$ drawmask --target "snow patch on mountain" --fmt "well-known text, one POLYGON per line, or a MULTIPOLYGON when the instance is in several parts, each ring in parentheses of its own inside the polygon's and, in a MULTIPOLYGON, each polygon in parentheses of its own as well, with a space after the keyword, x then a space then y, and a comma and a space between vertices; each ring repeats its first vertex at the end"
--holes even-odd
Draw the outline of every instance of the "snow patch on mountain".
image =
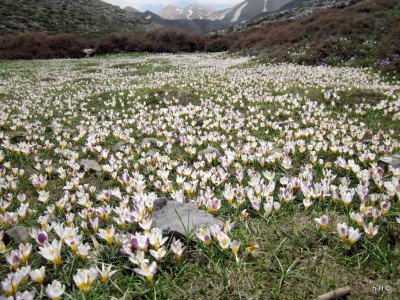
POLYGON ((247 7, 245 6, 249 3, 247 2, 246 2, 236 10, 234 15, 232 19, 231 18, 231 22, 236 22, 239 18, 244 7, 247 7))
POLYGON ((199 19, 207 19, 208 17, 216 12, 213 8, 197 6, 198 5, 190 5, 186 7, 182 8, 175 7, 171 5, 167 5, 162 11, 158 13, 159 16, 165 19, 173 20, 186 19, 190 20, 199 19))
POLYGON ((227 9, 222 11, 219 11, 209 17, 210 20, 223 20, 227 14, 229 14, 233 9, 232 7, 231 9, 227 9))
POLYGON ((171 5, 166 6, 158 15, 164 19, 173 20, 178 20, 183 19, 188 20, 205 19, 211 21, 215 21, 226 24, 226 26, 232 25, 250 20, 256 16, 263 13, 271 13, 278 10, 289 2, 304 1, 307 0, 244 0, 233 7, 218 11, 208 7, 202 7, 197 5, 191 4, 183 8, 175 7, 171 5))
POLYGON ((264 3, 264 7, 262 12, 267 12, 267 10, 268 0, 265 0, 264 3))

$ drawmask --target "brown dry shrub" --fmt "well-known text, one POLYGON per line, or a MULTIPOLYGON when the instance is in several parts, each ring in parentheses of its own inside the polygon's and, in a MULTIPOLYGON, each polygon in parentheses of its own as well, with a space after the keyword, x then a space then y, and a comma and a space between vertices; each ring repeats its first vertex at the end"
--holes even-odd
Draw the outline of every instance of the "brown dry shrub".
POLYGON ((75 35, 71 34, 62 34, 51 36, 41 33, 31 32, 33 33, 11 34, 0 36, 0 59, 38 59, 61 58, 80 58, 85 56, 82 50, 90 45, 87 42, 75 35))
POLYGON ((53 58, 64 57, 69 57, 76 58, 83 57, 82 50, 87 47, 88 47, 88 43, 84 41, 76 36, 72 34, 57 34, 59 35, 49 36, 47 39, 48 48, 49 47, 53 54, 53 58))
POLYGON ((399 40, 400 32, 400 21, 396 28, 389 34, 389 38, 383 43, 379 46, 379 59, 378 63, 381 64, 381 68, 386 71, 393 72, 393 71, 398 73, 396 74, 400 74, 400 38, 399 40))
POLYGON ((192 33, 177 29, 161 28, 163 29, 158 29, 148 32, 145 36, 154 46, 154 52, 170 52, 174 53, 181 52, 190 52, 203 51, 205 46, 205 39, 201 34, 192 33))
POLYGON ((97 53, 116 53, 128 51, 133 52, 145 52, 166 53, 189 52, 204 51, 207 39, 202 35, 177 29, 165 28, 157 29, 146 32, 132 33, 113 33, 108 35, 98 42, 96 48, 97 53))
POLYGON ((111 33, 102 38, 96 45, 96 52, 101 54, 106 53, 118 53, 126 51, 127 46, 129 41, 133 38, 134 33, 111 33))
POLYGON ((227 51, 229 48, 231 42, 228 36, 220 35, 214 35, 216 36, 211 36, 206 40, 205 49, 203 49, 207 52, 220 52, 227 51))

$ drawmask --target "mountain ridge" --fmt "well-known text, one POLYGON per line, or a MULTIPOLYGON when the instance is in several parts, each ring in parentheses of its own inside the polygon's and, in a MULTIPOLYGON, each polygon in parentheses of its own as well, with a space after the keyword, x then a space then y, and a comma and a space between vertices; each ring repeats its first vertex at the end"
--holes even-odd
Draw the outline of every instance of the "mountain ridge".
POLYGON ((144 11, 146 12, 135 13, 157 25, 168 28, 177 28, 183 30, 204 34, 207 34, 213 31, 220 30, 224 28, 227 24, 217 21, 212 21, 205 19, 195 19, 191 20, 187 19, 179 19, 173 20, 165 19, 154 13, 150 11, 144 11))
POLYGON ((206 19, 212 14, 216 12, 216 10, 212 8, 198 5, 190 4, 185 7, 181 8, 176 7, 172 5, 168 5, 162 10, 157 14, 162 18, 171 20, 182 19, 187 19, 191 20, 198 19, 206 19))
POLYGON ((263 13, 271 13, 277 11, 282 7, 289 3, 299 1, 297 0, 245 0, 232 7, 221 10, 215 10, 208 7, 195 5, 189 5, 183 8, 179 8, 172 5, 168 5, 161 11, 157 14, 162 18, 171 20, 186 19, 192 20, 199 19, 207 19, 211 21, 217 21, 229 25, 237 24, 246 21, 248 21, 263 13))
POLYGON ((156 27, 151 21, 99 0, 37 0, 37 5, 33 6, 31 0, 2 0, 2 4, 0 7, 0 34, 30 32, 35 31, 53 35, 61 33, 73 33, 90 39, 94 39, 116 31, 138 31, 151 29, 156 27))
POLYGON ((130 6, 127 6, 122 9, 128 12, 135 13, 139 13, 140 11, 135 8, 130 6))

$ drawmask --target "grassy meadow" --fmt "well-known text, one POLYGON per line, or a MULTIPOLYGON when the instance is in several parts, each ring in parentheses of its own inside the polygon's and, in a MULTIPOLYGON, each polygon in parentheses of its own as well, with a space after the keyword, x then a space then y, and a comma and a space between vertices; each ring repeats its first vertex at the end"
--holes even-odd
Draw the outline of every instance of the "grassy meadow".
POLYGON ((381 157, 398 152, 400 144, 400 82, 367 69, 303 66, 292 64, 268 64, 249 57, 217 53, 213 54, 140 54, 108 55, 79 60, 0 61, 0 276, 3 299, 310 299, 345 286, 351 286, 350 299, 400 299, 400 170, 377 162, 381 157), (221 220, 221 226, 199 229, 195 234, 179 240, 170 240, 158 229, 152 217, 154 200, 161 197, 180 202, 191 202, 221 220), (4 232, 16 226, 29 229, 29 237, 20 243, 10 240, 4 232), (94 172, 80 166, 81 158, 99 162, 102 170, 94 172), (215 147, 221 154, 198 155, 207 146, 215 147), (155 138, 156 142, 141 142, 147 138, 155 138))

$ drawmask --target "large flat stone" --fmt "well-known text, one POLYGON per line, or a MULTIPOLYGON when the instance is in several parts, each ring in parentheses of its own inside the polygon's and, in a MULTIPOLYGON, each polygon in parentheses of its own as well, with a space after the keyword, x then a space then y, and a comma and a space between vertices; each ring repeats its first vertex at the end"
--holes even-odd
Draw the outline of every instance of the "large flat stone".
POLYGON ((19 142, 23 140, 28 136, 27 132, 21 131, 17 131, 10 134, 10 140, 13 142, 19 142))
POLYGON ((102 168, 96 161, 92 160, 82 159, 80 162, 81 167, 92 172, 101 172, 102 170, 102 168))
POLYGON ((379 163, 383 165, 387 168, 389 165, 393 167, 394 168, 399 168, 400 166, 400 152, 398 152, 398 153, 390 155, 386 155, 380 158, 379 163))
POLYGON ((159 153, 159 150, 155 149, 150 149, 150 150, 146 152, 146 156, 148 157, 153 156, 157 153, 159 153))
POLYGON ((122 150, 126 145, 126 143, 122 141, 120 141, 115 145, 114 146, 112 150, 114 153, 122 150))
POLYGON ((155 201, 154 206, 154 210, 152 217, 155 227, 162 229, 163 233, 172 236, 179 238, 184 238, 193 234, 200 228, 207 227, 214 224, 222 223, 223 222, 210 214, 202 210, 198 209, 196 204, 180 203, 172 200, 168 200, 164 198, 160 198, 155 201))
POLYGON ((214 154, 215 152, 217 159, 221 157, 221 153, 220 152, 217 148, 210 146, 209 146, 205 149, 200 151, 199 154, 200 155, 201 155, 203 159, 205 159, 205 155, 208 154, 214 154))
POLYGON ((29 233, 29 231, 27 227, 20 226, 16 226, 10 229, 5 232, 6 244, 8 244, 8 239, 11 240, 17 244, 22 243, 26 241, 30 238, 29 233))
POLYGON ((157 146, 157 144, 159 140, 155 138, 144 138, 141 143, 141 145, 148 144, 152 145, 153 146, 157 146))

